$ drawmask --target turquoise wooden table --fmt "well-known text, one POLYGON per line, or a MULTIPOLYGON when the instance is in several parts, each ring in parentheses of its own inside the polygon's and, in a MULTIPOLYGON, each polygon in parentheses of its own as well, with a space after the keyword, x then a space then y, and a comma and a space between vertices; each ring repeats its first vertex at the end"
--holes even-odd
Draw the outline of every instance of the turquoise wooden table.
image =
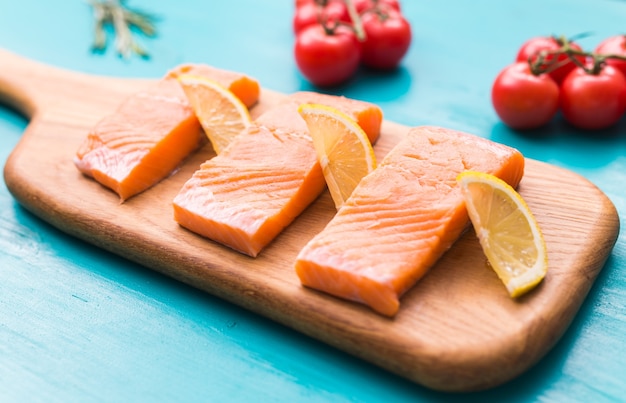
MULTIPOLYGON (((4 184, 0 188, 0 401, 407 401, 623 401, 626 394, 626 275, 626 241, 622 233, 573 323, 555 347, 538 364, 513 381, 487 391, 465 394, 447 394, 429 390, 254 314, 67 235, 27 212, 15 201, 4 184)), ((491 83, 500 69, 511 62, 521 42, 536 35, 592 33, 578 42, 589 49, 605 37, 625 32, 626 2, 614 0, 492 1, 405 1, 402 8, 413 26, 414 42, 400 69, 386 75, 362 71, 348 84, 328 92, 375 102, 383 108, 387 119, 409 126, 432 124, 466 131, 519 148, 526 156, 572 170, 596 184, 615 203, 623 228, 626 211, 626 120, 603 132, 583 133, 557 121, 540 130, 523 135, 499 123, 489 99, 491 83)), ((157 78, 172 66, 185 62, 201 62, 248 73, 270 89, 281 92, 314 89, 299 75, 292 56, 293 37, 291 31, 292 1, 165 2, 129 1, 131 5, 160 14, 158 38, 142 40, 153 58, 122 60, 111 51, 101 55, 89 53, 92 25, 90 6, 80 1, 49 2, 0 0, 0 48, 58 67, 99 75, 157 78)), ((4 163, 29 122, 20 112, 0 104, 0 158, 4 163)))

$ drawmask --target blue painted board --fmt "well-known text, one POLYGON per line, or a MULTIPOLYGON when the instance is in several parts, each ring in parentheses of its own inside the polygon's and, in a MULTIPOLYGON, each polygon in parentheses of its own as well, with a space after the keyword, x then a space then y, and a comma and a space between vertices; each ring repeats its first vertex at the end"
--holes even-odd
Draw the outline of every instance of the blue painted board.
MULTIPOLYGON (((622 401, 626 393, 624 352, 626 348, 626 242, 622 234, 575 321, 558 345, 535 367, 512 382, 487 392, 463 395, 434 393, 276 324, 65 235, 23 210, 9 195, 4 184, 0 188, 0 398, 7 401, 251 401, 433 401, 622 401)), ((349 83, 330 92, 379 103, 388 119, 407 125, 434 124, 475 133, 519 148, 527 156, 573 170, 591 180, 609 196, 617 208, 623 225, 626 212, 626 123, 623 119, 616 127, 599 133, 582 133, 557 120, 545 128, 529 134, 514 133, 498 121, 489 100, 492 78, 513 58, 520 43, 534 35, 593 33, 579 42, 590 49, 604 37, 625 32, 626 2, 617 0, 437 1, 405 1, 402 8, 414 27, 414 43, 400 70, 384 75, 363 71, 349 83)), ((81 1, 50 2, 0 0, 0 47, 43 62, 88 73, 129 77, 157 77, 178 62, 196 61, 245 72, 259 79, 265 87, 284 92, 313 88, 300 77, 293 59, 290 25, 293 2, 238 0, 220 2, 128 0, 130 4, 161 14, 160 37, 142 41, 154 56, 149 60, 120 60, 111 52, 99 56, 89 53, 91 25, 89 6, 81 1)), ((16 112, 0 105, 0 155, 3 162, 17 142, 28 121, 16 112)))

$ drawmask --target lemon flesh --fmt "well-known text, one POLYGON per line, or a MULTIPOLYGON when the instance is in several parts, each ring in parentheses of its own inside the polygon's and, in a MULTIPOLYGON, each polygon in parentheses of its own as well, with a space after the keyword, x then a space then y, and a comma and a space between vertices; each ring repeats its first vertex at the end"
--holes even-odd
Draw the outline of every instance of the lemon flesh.
POLYGON ((547 272, 548 264, 546 245, 539 226, 526 203, 518 192, 501 179, 486 173, 467 171, 460 174, 457 180, 460 186, 471 222, 490 265, 506 287, 511 297, 519 297, 532 289, 543 280, 547 272))
POLYGON ((375 169, 376 165, 376 160, 372 146, 366 134, 356 121, 344 113, 334 108, 316 104, 304 104, 299 107, 299 112, 307 124, 329 191, 337 209, 341 207, 352 193, 363 177, 375 169))

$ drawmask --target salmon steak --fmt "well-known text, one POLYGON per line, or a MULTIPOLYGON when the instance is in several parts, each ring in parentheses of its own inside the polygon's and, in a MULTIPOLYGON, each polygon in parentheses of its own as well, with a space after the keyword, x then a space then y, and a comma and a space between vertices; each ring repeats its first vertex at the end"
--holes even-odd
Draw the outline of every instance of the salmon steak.
POLYGON ((173 201, 174 219, 184 228, 250 256, 255 257, 325 190, 326 185, 308 129, 298 110, 299 104, 312 102, 325 104, 338 108, 359 122, 364 122, 369 138, 376 139, 379 135, 383 116, 380 108, 372 104, 329 95, 303 92, 290 95, 283 103, 265 112, 240 134, 218 155, 205 162, 184 185, 173 201))
POLYGON ((465 170, 479 171, 496 175, 514 187, 519 184, 524 172, 524 158, 518 150, 472 135, 444 128, 423 126, 410 129, 404 138, 387 154, 378 167, 363 179, 326 227, 305 245, 296 258, 295 270, 303 285, 341 298, 365 304, 379 314, 392 317, 399 311, 399 298, 420 279, 454 243, 469 225, 469 219, 456 177, 465 170))
POLYGON ((188 156, 206 142, 200 124, 191 107, 177 78, 180 74, 191 73, 211 79, 223 85, 245 100, 247 105, 252 105, 259 99, 259 86, 256 81, 242 74, 218 69, 203 65, 183 65, 171 71, 162 79, 146 90, 133 94, 122 103, 115 112, 101 119, 89 133, 79 148, 73 161, 80 171, 116 193, 122 202, 156 184, 172 172, 188 156))
POLYGON ((180 65, 171 70, 166 74, 165 78, 172 78, 176 79, 183 75, 190 75, 204 77, 216 82, 224 87, 229 89, 246 107, 250 108, 258 102, 260 94, 260 85, 258 81, 244 74, 227 70, 222 70, 206 64, 199 64, 189 63, 180 65))

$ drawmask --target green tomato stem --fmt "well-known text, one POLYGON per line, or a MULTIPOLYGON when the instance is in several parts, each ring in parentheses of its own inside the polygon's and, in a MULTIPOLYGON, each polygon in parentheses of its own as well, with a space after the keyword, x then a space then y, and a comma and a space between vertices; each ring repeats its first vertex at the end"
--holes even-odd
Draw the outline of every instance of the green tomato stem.
POLYGON ((351 20, 352 20, 353 26, 357 39, 362 42, 366 39, 365 31, 364 30, 362 20, 352 0, 344 0, 351 20))
POLYGON ((548 73, 570 62, 583 69, 586 73, 595 75, 599 74, 605 65, 607 60, 614 59, 626 61, 626 56, 614 54, 600 54, 593 52, 588 52, 575 49, 571 47, 571 40, 564 36, 556 37, 552 37, 560 44, 559 50, 548 50, 540 51, 536 56, 536 58, 533 62, 532 58, 528 61, 530 68, 532 74, 537 75, 548 73), (557 61, 558 56, 563 54, 567 55, 567 59, 561 61, 557 61), (587 63, 580 60, 581 56, 585 60, 591 59, 592 63, 587 63))

